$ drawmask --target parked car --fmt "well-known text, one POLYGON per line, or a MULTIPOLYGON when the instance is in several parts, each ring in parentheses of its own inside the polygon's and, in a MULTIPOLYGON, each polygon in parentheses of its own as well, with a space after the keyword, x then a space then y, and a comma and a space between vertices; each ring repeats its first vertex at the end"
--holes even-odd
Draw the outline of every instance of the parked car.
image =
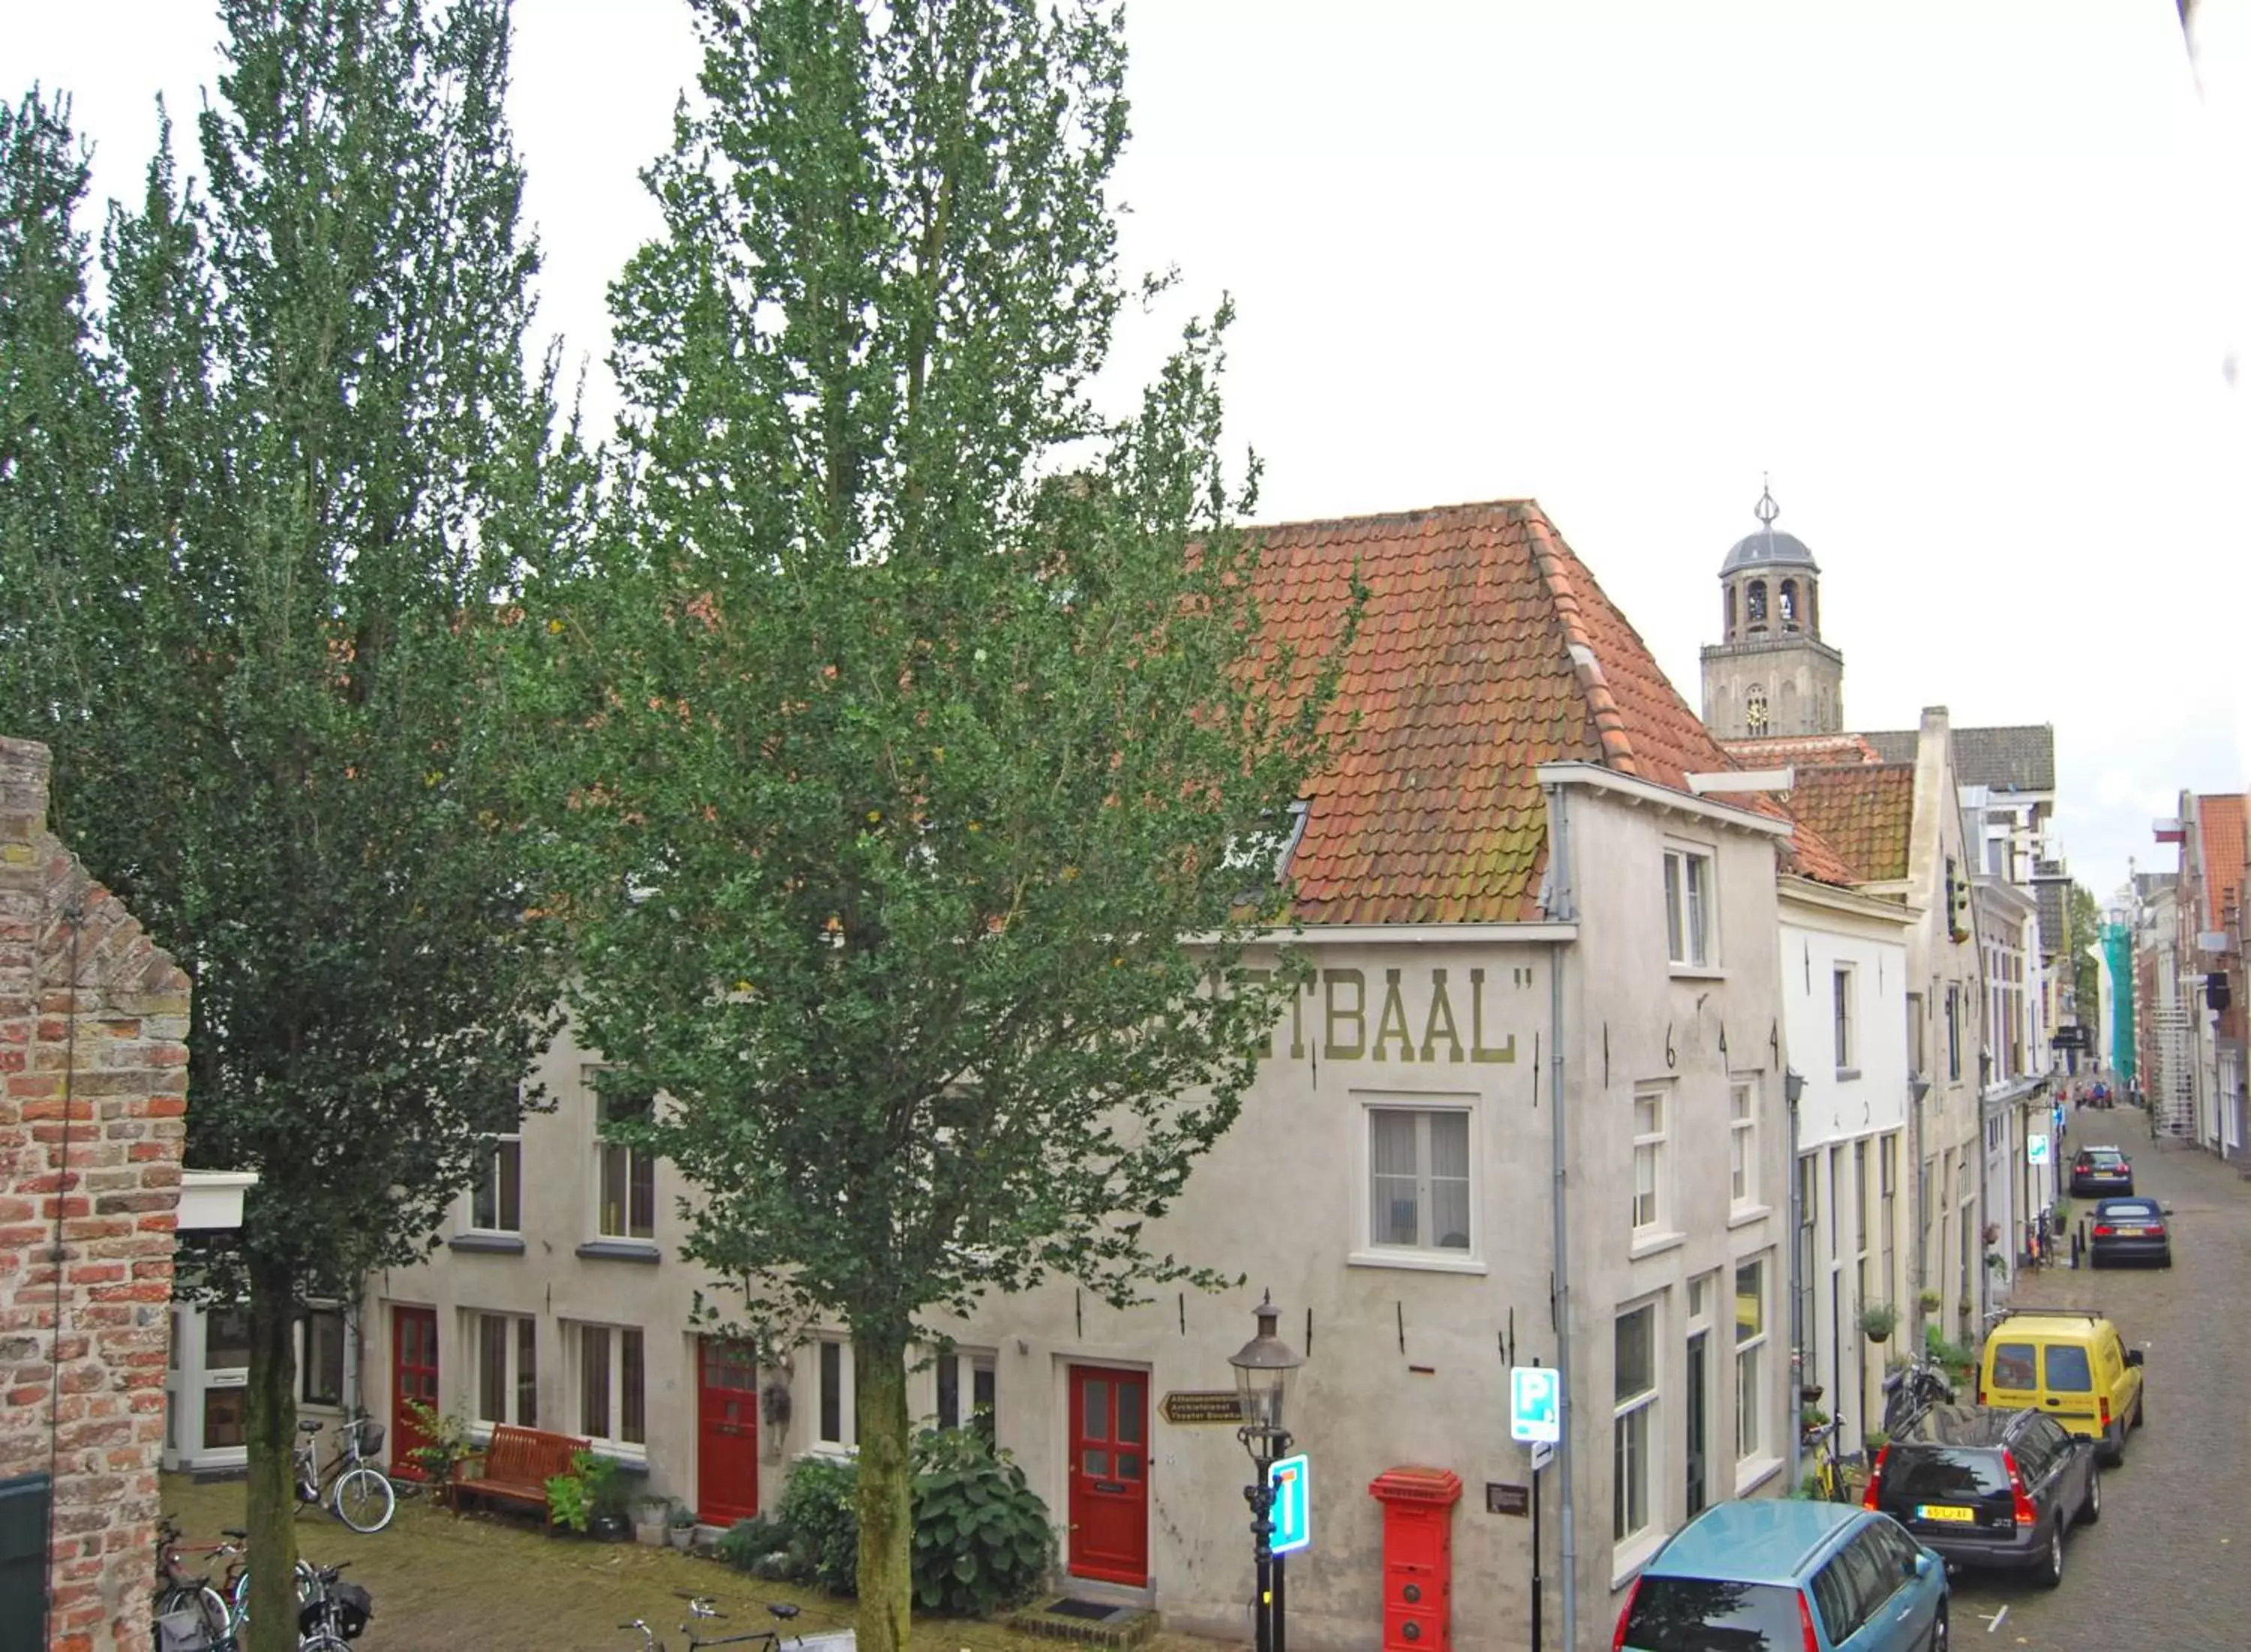
POLYGON ((2075 1197, 2132 1194, 2134 1188, 2131 1162, 2121 1150, 2109 1146, 2081 1148, 2074 1158, 2070 1177, 2070 1192, 2075 1197))
POLYGON ((2162 1208, 2155 1199, 2138 1197, 2102 1199, 2095 1204, 2089 1230, 2088 1248, 2091 1265, 2099 1268, 2125 1262, 2153 1262, 2166 1268, 2171 1266, 2170 1235, 2162 1208))
POLYGON ((1950 1566, 2030 1570, 2047 1587, 2061 1583, 2067 1534, 2074 1524, 2095 1523, 2101 1514, 2101 1485, 2093 1442, 2074 1437, 2048 1417, 2034 1410, 1952 1406, 1928 1409, 1882 1448, 1872 1470, 1863 1504, 1898 1519, 1915 1541, 1940 1555, 1950 1566))
POLYGON ((1720 1503, 1689 1522, 1643 1567, 1619 1615, 1612 1652, 1707 1652, 1718 1648, 1766 1649, 1777 1652, 1943 1652, 1949 1643, 1948 1585, 1943 1563, 1887 1514, 1825 1502, 1763 1498, 1720 1503))
POLYGON ((2095 1441, 2101 1458, 2114 1464, 2123 1460, 2129 1428, 2143 1426, 2146 1404, 2142 1351, 2126 1347, 2116 1325, 2097 1311, 2054 1309, 2009 1314, 1995 1325, 1982 1351, 1976 1397, 1979 1404, 2010 1409, 2038 1409, 2074 1435, 2095 1441))

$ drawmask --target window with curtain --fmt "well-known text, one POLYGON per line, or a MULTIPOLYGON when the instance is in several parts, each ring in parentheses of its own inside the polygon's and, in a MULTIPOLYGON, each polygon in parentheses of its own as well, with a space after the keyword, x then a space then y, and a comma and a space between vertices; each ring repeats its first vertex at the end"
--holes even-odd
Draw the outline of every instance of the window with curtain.
POLYGON ((1369 1242, 1377 1247, 1467 1252, 1472 1249, 1472 1189, 1469 1115, 1466 1109, 1376 1107, 1368 1109, 1368 1151, 1370 1202, 1369 1242))
POLYGON ((1614 1323, 1613 1538, 1622 1542, 1646 1530, 1651 1523, 1651 1503, 1652 1420, 1657 1392, 1655 1357, 1655 1305, 1646 1304, 1618 1316, 1614 1323))
POLYGON ((1764 1264, 1762 1259, 1738 1265, 1735 1275, 1736 1321, 1735 1331, 1736 1378, 1736 1455, 1739 1461, 1760 1455, 1763 1441, 1763 1419, 1767 1401, 1763 1387, 1763 1359, 1768 1339, 1764 1293, 1764 1264))

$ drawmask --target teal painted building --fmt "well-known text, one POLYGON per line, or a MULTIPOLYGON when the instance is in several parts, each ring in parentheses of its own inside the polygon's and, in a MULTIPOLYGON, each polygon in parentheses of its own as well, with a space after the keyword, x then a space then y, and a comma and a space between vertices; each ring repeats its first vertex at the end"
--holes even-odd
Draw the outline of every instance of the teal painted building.
POLYGON ((2135 983, 2131 932, 2128 925, 2113 922, 2102 924, 2101 943, 2112 984, 2110 1044, 2112 1061, 2122 1084, 2132 1085, 2137 1075, 2134 1001, 2135 983))

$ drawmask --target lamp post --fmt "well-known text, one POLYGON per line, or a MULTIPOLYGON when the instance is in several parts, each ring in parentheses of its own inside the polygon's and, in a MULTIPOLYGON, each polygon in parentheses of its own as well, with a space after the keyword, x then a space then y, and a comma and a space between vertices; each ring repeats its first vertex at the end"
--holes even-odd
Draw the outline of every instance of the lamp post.
POLYGON ((1256 1652, 1285 1652, 1285 1559, 1272 1553, 1273 1510, 1272 1465, 1288 1454, 1292 1441, 1284 1426, 1284 1401, 1291 1373, 1302 1364, 1301 1356, 1277 1336, 1278 1313, 1267 1293, 1255 1311, 1256 1336, 1229 1359, 1235 1371, 1242 1424, 1237 1434, 1254 1465, 1254 1481, 1245 1490, 1255 1545, 1256 1579, 1253 1620, 1256 1652))

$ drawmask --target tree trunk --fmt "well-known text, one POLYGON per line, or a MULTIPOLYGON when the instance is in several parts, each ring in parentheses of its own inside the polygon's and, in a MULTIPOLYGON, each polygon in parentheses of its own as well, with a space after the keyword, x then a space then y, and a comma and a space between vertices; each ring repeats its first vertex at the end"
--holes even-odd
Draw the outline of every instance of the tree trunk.
POLYGON ((294 1652, 297 1645, 295 1506, 292 1455, 295 1426, 294 1402, 294 1280, 287 1266, 253 1261, 250 1271, 250 1358, 247 1395, 247 1548, 252 1558, 248 1652, 294 1652))
POLYGON ((854 1327, 853 1347, 857 1452, 857 1635, 862 1652, 907 1652, 911 1622, 912 1540, 909 1421, 906 1398, 907 1337, 904 1326, 854 1327))

